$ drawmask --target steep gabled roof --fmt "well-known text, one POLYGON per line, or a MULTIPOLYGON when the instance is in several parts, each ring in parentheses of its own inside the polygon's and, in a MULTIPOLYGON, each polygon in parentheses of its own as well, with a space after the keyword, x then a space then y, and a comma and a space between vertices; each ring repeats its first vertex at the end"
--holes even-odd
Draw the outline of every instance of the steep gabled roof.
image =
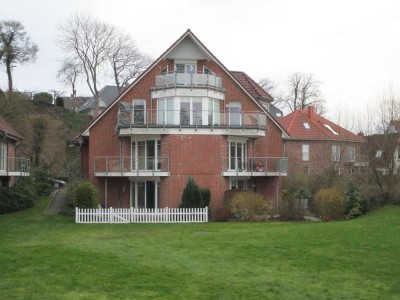
POLYGON ((82 133, 82 135, 89 135, 89 131, 91 127, 95 125, 99 119, 111 109, 119 100, 123 98, 125 94, 141 80, 156 65, 168 55, 181 41, 187 37, 190 37, 195 44, 209 57, 216 62, 247 95, 260 107, 277 127, 282 131, 285 136, 287 133, 283 127, 272 117, 265 107, 260 104, 258 99, 255 98, 251 93, 251 91, 246 89, 235 77, 204 45, 191 31, 189 28, 184 34, 180 37, 158 58, 139 76, 107 107, 103 112, 96 117, 82 133))
MULTIPOLYGON (((105 107, 107 107, 118 95, 118 90, 117 86, 115 86, 105 85, 99 92, 99 98, 100 102, 104 102, 105 107)), ((95 99, 94 97, 90 97, 84 104, 77 109, 78 112, 82 112, 87 110, 90 109, 94 109, 95 107, 95 99)))
POLYGON ((21 135, 7 122, 0 114, 0 134, 1 132, 2 136, 6 136, 15 140, 22 140, 22 139, 21 135))
POLYGON ((248 92, 254 99, 267 101, 269 102, 273 101, 273 99, 265 90, 261 88, 259 84, 257 83, 250 77, 244 72, 240 71, 230 71, 230 72, 240 84, 243 88, 245 88, 248 92))
POLYGON ((334 140, 358 142, 362 142, 364 141, 362 137, 355 134, 332 122, 325 118, 315 113, 313 107, 308 107, 307 110, 297 110, 278 120, 279 123, 286 129, 290 136, 289 139, 302 140, 334 140))

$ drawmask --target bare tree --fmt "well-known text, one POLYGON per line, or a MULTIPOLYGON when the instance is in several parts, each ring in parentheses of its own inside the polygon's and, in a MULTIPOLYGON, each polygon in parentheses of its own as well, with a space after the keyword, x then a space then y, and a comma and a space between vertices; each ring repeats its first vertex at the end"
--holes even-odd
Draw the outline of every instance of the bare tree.
POLYGON ((326 111, 324 105, 325 100, 322 97, 320 89, 320 82, 316 80, 312 74, 307 74, 296 72, 289 75, 284 89, 281 93, 281 95, 277 97, 279 103, 285 108, 291 109, 289 111, 294 111, 298 109, 304 109, 309 106, 313 106, 317 114, 323 115, 326 111))
POLYGON ((119 31, 114 40, 111 50, 109 54, 109 60, 111 64, 112 75, 114 79, 120 93, 122 89, 130 80, 137 78, 150 64, 152 60, 150 57, 140 52, 131 36, 121 31, 119 31))
POLYGON ((57 76, 58 80, 68 85, 71 85, 71 97, 73 100, 76 96, 76 81, 78 77, 78 76, 82 74, 82 69, 81 64, 75 62, 70 60, 64 60, 57 73, 57 76))
POLYGON ((379 102, 379 107, 376 113, 378 117, 375 122, 375 134, 366 137, 365 151, 368 157, 369 169, 380 194, 387 200, 391 200, 397 194, 400 189, 400 133, 399 129, 400 121, 400 103, 398 97, 391 88, 388 93, 384 94, 379 102))
POLYGON ((109 58, 116 32, 116 28, 110 24, 96 20, 87 15, 83 15, 75 14, 68 19, 63 23, 59 25, 59 30, 58 41, 61 48, 69 54, 70 59, 80 63, 85 75, 87 84, 95 100, 95 107, 94 116, 97 116, 99 112, 99 89, 98 87, 101 70, 106 64, 109 58))
POLYGON ((262 89, 272 96, 273 95, 276 88, 276 86, 274 82, 268 78, 264 77, 265 78, 261 78, 258 83, 262 89))
POLYGON ((2 21, 0 24, 0 62, 5 65, 8 78, 8 87, 9 93, 12 93, 13 89, 12 69, 18 64, 22 65, 26 63, 33 62, 35 61, 38 50, 38 46, 31 41, 26 32, 23 26, 19 21, 2 21))

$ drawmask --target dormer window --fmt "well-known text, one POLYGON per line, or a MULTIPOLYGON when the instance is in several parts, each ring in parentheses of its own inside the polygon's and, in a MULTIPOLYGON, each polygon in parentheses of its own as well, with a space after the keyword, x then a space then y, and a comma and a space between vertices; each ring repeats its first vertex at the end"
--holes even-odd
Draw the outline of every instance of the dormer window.
POLYGON ((178 73, 184 73, 191 74, 196 73, 196 64, 188 63, 189 64, 180 63, 176 63, 175 66, 175 72, 178 73))
POLYGON ((310 129, 310 126, 308 122, 304 122, 303 125, 305 129, 310 129))
POLYGON ((334 135, 338 135, 340 134, 336 132, 330 125, 326 124, 324 124, 324 128, 325 127, 331 131, 334 135))
POLYGON ((375 157, 377 158, 381 158, 382 156, 383 151, 381 150, 377 150, 375 157))

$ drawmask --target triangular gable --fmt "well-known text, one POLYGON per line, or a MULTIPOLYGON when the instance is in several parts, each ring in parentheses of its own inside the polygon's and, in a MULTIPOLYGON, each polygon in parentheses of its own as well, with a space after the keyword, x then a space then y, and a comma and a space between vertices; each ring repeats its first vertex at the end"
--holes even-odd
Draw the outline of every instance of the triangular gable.
POLYGON ((226 73, 256 104, 270 119, 282 132, 284 136, 288 136, 287 132, 253 96, 240 83, 231 73, 204 45, 189 29, 174 43, 157 59, 137 78, 126 88, 124 92, 117 97, 103 112, 96 117, 82 133, 83 136, 88 136, 90 128, 94 126, 100 118, 108 112, 119 100, 123 98, 125 94, 129 92, 132 87, 133 87, 144 77, 152 70, 154 66, 164 59, 168 58, 170 56, 174 56, 178 53, 188 49, 196 45, 200 48, 196 52, 197 55, 202 55, 202 54, 216 62, 226 73))

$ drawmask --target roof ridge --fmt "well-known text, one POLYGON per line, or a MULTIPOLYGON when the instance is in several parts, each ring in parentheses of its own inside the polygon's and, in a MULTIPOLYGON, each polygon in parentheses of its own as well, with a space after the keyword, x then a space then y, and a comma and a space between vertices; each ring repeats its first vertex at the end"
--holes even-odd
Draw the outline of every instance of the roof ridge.
POLYGON ((291 121, 287 130, 289 133, 290 131, 295 119, 296 119, 298 111, 297 109, 294 113, 294 115, 291 121))

